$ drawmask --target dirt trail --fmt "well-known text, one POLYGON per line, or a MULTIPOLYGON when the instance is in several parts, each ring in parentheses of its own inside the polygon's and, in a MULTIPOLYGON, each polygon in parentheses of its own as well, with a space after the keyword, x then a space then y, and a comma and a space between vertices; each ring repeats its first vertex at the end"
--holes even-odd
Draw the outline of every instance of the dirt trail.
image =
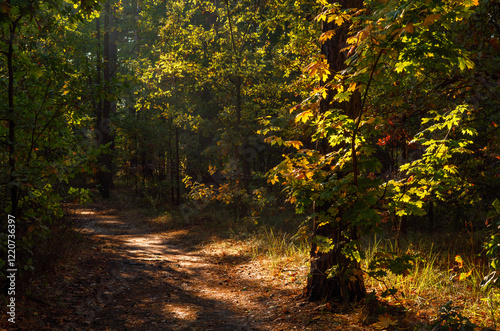
MULTIPOLYGON (((323 312, 317 305, 296 300, 302 286, 290 284, 277 284, 256 261, 236 250, 214 250, 208 243, 213 242, 213 234, 202 226, 192 226, 167 230, 149 223, 124 197, 119 201, 99 203, 76 209, 75 216, 91 244, 86 246, 75 260, 71 270, 66 272, 59 283, 47 285, 45 289, 50 295, 40 295, 38 307, 32 307, 30 328, 52 330, 215 330, 326 330, 345 329, 345 316, 323 312)), ((349 329, 363 329, 352 325, 349 329)))
MULTIPOLYGON (((213 258, 202 255, 196 250, 197 240, 202 239, 202 234, 194 235, 186 229, 160 233, 151 233, 150 229, 138 218, 127 216, 115 210, 96 214, 92 209, 79 210, 94 218, 87 230, 101 241, 102 252, 106 257, 108 277, 97 286, 101 288, 94 300, 89 300, 86 305, 81 306, 80 320, 71 322, 71 328, 77 329, 84 324, 90 329, 147 330, 256 330, 261 328, 253 325, 252 307, 257 304, 266 305, 268 295, 265 290, 255 303, 252 296, 229 286, 230 278, 213 258)), ((259 284, 247 284, 253 287, 259 284)))

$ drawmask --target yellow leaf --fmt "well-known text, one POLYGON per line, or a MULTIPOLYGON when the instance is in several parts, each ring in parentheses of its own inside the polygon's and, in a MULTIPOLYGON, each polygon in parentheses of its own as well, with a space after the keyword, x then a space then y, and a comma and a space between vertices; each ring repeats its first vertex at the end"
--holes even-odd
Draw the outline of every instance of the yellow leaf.
POLYGON ((357 86, 355 82, 352 82, 347 90, 349 92, 354 92, 357 86))
POLYGON ((472 268, 469 272, 465 273, 460 273, 459 280, 460 281, 462 281, 469 277, 472 273, 473 269, 472 268))
POLYGON ((332 38, 335 34, 335 30, 329 30, 325 32, 319 37, 319 41, 322 43, 323 43, 332 38))
POLYGON ((344 20, 345 19, 341 16, 337 16, 335 19, 335 21, 336 25, 341 26, 343 24, 344 20))
POLYGON ((395 326, 398 324, 397 321, 393 320, 392 319, 388 314, 383 315, 385 316, 380 316, 379 318, 379 322, 375 324, 376 327, 382 329, 386 329, 390 327, 391 326, 395 326))
POLYGON ((297 123, 299 122, 306 123, 309 119, 309 118, 313 116, 312 111, 308 110, 307 110, 303 112, 298 114, 295 119, 296 124, 297 123))
POLYGON ((370 124, 374 122, 376 118, 374 117, 369 118, 368 120, 364 121, 361 122, 361 126, 365 125, 366 124, 370 124))
POLYGON ((456 255, 455 259, 455 263, 456 261, 459 265, 459 268, 462 268, 463 266, 463 259, 460 257, 462 256, 456 255))
POLYGON ((326 99, 328 95, 328 93, 326 89, 323 89, 322 94, 323 99, 326 99))
POLYGON ((313 91, 313 95, 319 94, 325 99, 327 98, 328 94, 328 90, 323 86, 324 87, 314 88, 313 91))
POLYGON ((62 89, 63 89, 63 93, 62 94, 63 96, 69 93, 69 91, 67 89, 67 83, 65 83, 65 84, 62 89))
POLYGON ((293 147, 297 149, 301 149, 299 148, 302 147, 302 145, 303 145, 301 141, 290 141, 290 143, 292 146, 293 147))
POLYGON ((327 17, 325 13, 322 13, 318 15, 315 19, 315 20, 319 22, 322 21, 326 21, 327 17))
POLYGON ((466 0, 464 3, 465 6, 468 7, 475 6, 479 5, 479 0, 466 0))
POLYGON ((277 142, 280 147, 283 143, 283 142, 282 138, 278 137, 274 135, 267 137, 264 140, 264 142, 269 143, 272 145, 275 145, 277 142))
POLYGON ((323 56, 322 55, 319 59, 309 65, 304 69, 308 71, 310 76, 313 77, 317 76, 325 81, 326 81, 328 77, 331 73, 327 59, 323 56))

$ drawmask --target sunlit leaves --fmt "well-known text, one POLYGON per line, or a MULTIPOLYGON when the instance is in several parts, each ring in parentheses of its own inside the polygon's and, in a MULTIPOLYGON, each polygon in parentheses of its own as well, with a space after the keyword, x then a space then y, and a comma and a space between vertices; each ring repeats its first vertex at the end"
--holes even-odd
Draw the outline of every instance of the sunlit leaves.
POLYGON ((336 31, 334 30, 329 30, 321 34, 321 36, 319 38, 320 43, 323 43, 330 39, 334 36, 336 31))
MULTIPOLYGON (((322 0, 323 10, 315 19, 333 26, 352 24, 345 50, 347 69, 332 73, 325 57, 315 58, 305 68, 305 72, 315 85, 310 87, 309 98, 302 103, 293 123, 316 143, 318 150, 301 149, 286 156, 285 161, 272 172, 272 181, 283 183, 290 198, 301 212, 308 206, 328 206, 328 210, 321 215, 313 215, 322 224, 358 225, 362 228, 376 228, 383 215, 398 218, 408 215, 423 216, 439 201, 458 199, 463 206, 473 203, 475 187, 464 171, 463 162, 478 154, 475 144, 479 132, 471 114, 480 111, 472 106, 468 83, 462 77, 476 69, 476 59, 463 37, 473 5, 478 5, 478 1, 451 1, 433 2, 419 0, 410 2, 390 1, 368 1, 369 10, 355 15, 345 16, 355 11, 342 11, 322 0), (367 93, 364 113, 355 120, 343 115, 339 105, 350 101, 354 92, 367 93), (355 151, 357 185, 353 185, 354 158, 350 151, 355 151), (319 151, 327 145, 333 152, 323 154, 319 151), (331 101, 326 112, 322 103, 326 100, 331 101), (386 157, 385 164, 380 164, 386 157)), ((318 36, 321 44, 337 37, 338 30, 334 28, 318 36)), ((380 266, 388 269, 389 262, 380 266)))
POLYGON ((318 252, 325 253, 329 252, 334 246, 332 238, 328 238, 323 236, 315 236, 313 239, 313 240, 316 245, 318 252))
POLYGON ((472 69, 474 68, 474 64, 469 58, 465 57, 458 57, 457 59, 458 61, 460 70, 472 69))
MULTIPOLYGON (((415 140, 425 147, 425 152, 420 159, 401 165, 400 170, 406 173, 409 177, 407 181, 393 181, 389 182, 394 193, 392 205, 396 214, 400 216, 412 214, 417 215, 425 215, 424 201, 432 197, 443 200, 451 191, 462 192, 462 196, 472 187, 470 183, 460 178, 457 165, 449 163, 455 155, 471 153, 467 148, 471 141, 451 134, 454 129, 459 126, 467 111, 467 106, 458 106, 457 108, 443 115, 436 112, 434 117, 422 119, 422 124, 432 124, 416 135, 415 140)), ((467 133, 476 134, 473 128, 464 131, 467 133)))
POLYGON ((306 110, 298 114, 295 118, 295 122, 300 123, 298 122, 306 123, 313 115, 313 114, 312 110, 306 110))
POLYGON ((323 56, 321 56, 314 62, 308 65, 305 69, 309 74, 312 77, 317 79, 321 81, 325 81, 330 77, 331 73, 327 59, 323 56))
POLYGON ((452 41, 453 33, 453 27, 461 22, 471 14, 470 7, 471 1, 458 1, 439 4, 421 1, 416 1, 410 6, 403 4, 395 7, 393 2, 381 5, 377 2, 372 4, 378 8, 373 16, 367 17, 369 23, 355 36, 351 37, 351 42, 362 45, 368 31, 370 36, 370 43, 387 48, 386 52, 394 47, 398 50, 397 61, 394 65, 397 72, 404 72, 411 73, 424 71, 434 67, 439 67, 439 70, 446 70, 456 67, 462 70, 473 69, 473 64, 469 56, 464 49, 452 41))

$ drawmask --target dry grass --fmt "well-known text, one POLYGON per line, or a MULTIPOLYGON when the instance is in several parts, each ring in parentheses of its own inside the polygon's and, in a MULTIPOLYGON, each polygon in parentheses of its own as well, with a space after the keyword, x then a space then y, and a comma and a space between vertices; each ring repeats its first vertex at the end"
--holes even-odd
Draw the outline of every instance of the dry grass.
MULTIPOLYGON (((477 265, 477 256, 470 253, 475 250, 470 247, 463 247, 459 248, 452 246, 445 247, 446 251, 436 249, 436 242, 441 244, 447 241, 436 236, 425 242, 421 239, 416 243, 409 242, 402 248, 403 252, 417 256, 412 268, 407 276, 397 276, 391 274, 379 280, 367 279, 367 286, 378 291, 384 290, 386 285, 398 289, 398 294, 393 298, 388 298, 387 301, 397 302, 402 304, 422 316, 434 317, 440 307, 444 306, 447 302, 452 301, 454 306, 458 307, 457 313, 482 329, 497 329, 500 322, 500 290, 496 288, 490 288, 484 289, 479 286, 487 271, 482 264, 477 265), (458 249, 468 255, 460 255, 463 260, 462 266, 454 260, 458 249), (461 274, 464 279, 460 279, 461 274)), ((382 241, 375 238, 368 247, 367 253, 368 259, 379 250, 391 250, 395 249, 390 241, 382 241)))

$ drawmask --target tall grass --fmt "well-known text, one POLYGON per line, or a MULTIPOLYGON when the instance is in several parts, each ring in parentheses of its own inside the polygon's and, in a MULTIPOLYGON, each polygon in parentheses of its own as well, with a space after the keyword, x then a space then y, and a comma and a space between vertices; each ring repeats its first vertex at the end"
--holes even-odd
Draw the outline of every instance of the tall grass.
POLYGON ((262 242, 265 243, 265 247, 266 255, 271 259, 280 259, 285 258, 292 259, 296 261, 303 261, 308 259, 309 251, 309 244, 303 240, 293 240, 291 234, 277 230, 273 230, 273 228, 262 227, 260 231, 256 233, 256 237, 262 242))
POLYGON ((303 284, 307 277, 309 254, 309 245, 307 241, 303 240, 294 239, 292 235, 282 230, 266 226, 262 226, 259 230, 253 233, 249 238, 252 249, 252 260, 259 260, 260 264, 266 268, 271 276, 277 279, 284 280, 286 284, 292 283, 299 284, 303 284))
MULTIPOLYGON (((415 259, 409 274, 405 276, 390 274, 380 279, 367 278, 366 283, 367 287, 380 292, 389 287, 397 289, 396 299, 409 308, 431 315, 436 315, 437 309, 450 300, 461 309, 461 314, 476 324, 482 327, 497 328, 500 318, 500 290, 495 288, 481 289, 480 284, 485 275, 485 271, 481 264, 477 264, 477 256, 471 247, 458 247, 451 245, 442 245, 443 240, 436 242, 438 237, 434 236, 430 238, 418 238, 414 237, 407 241, 401 249, 403 253, 415 255, 415 259), (466 252, 460 256, 464 262, 461 266, 454 260, 458 251, 466 252), (439 245, 439 251, 435 247, 439 245)), ((374 237, 366 244, 364 269, 365 269, 378 251, 395 251, 395 246, 392 241, 374 237)))

